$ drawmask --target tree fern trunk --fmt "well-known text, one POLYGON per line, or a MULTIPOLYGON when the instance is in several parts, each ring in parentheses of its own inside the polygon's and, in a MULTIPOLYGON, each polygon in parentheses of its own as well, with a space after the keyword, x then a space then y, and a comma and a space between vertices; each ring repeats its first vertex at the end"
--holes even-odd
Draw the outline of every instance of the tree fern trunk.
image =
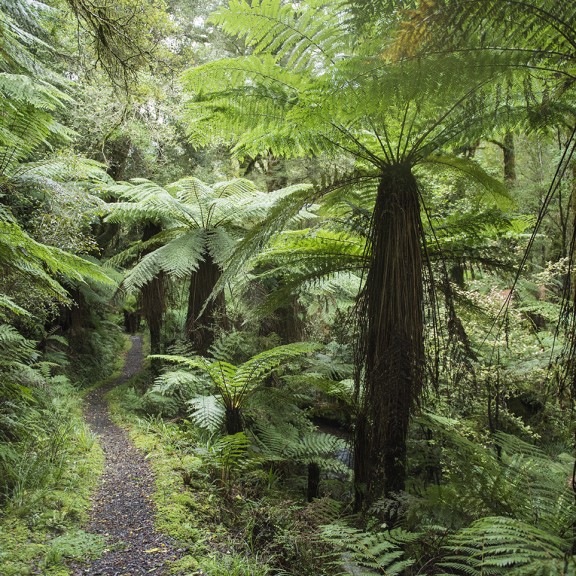
POLYGON ((225 427, 227 435, 233 435, 238 433, 243 432, 244 429, 242 416, 240 407, 227 407, 225 413, 225 427))
POLYGON ((380 182, 370 231, 371 259, 360 308, 359 372, 357 379, 357 392, 359 411, 355 440, 355 458, 356 504, 358 509, 364 509, 380 498, 405 488, 406 440, 411 412, 419 398, 422 387, 422 369, 424 357, 422 253, 421 249, 422 229, 417 183, 408 166, 395 166, 385 171, 380 182))
POLYGON ((163 323, 164 295, 164 284, 165 280, 163 272, 142 287, 141 294, 143 314, 148 325, 150 337, 150 346, 151 354, 160 354, 163 352, 161 344, 162 329, 163 323))
POLYGON ((506 133, 504 138, 503 149, 504 177, 505 181, 511 183, 516 182, 516 158, 514 137, 513 133, 508 131, 506 133))
POLYGON ((200 312, 213 290, 221 274, 221 269, 213 260, 211 256, 207 253, 204 260, 200 262, 198 270, 193 275, 190 283, 186 327, 186 335, 198 354, 207 355, 208 351, 214 340, 214 328, 222 319, 225 312, 225 305, 224 294, 220 293, 217 297, 209 302, 200 317, 200 312))
MULTIPOLYGON (((164 273, 160 273, 149 282, 142 287, 141 292, 142 312, 148 326, 150 338, 150 348, 151 354, 160 354, 163 352, 161 342, 163 322, 163 317, 165 305, 165 277, 164 273)), ((144 227, 142 235, 142 241, 146 242, 161 231, 161 227, 155 223, 149 222, 144 227)), ((157 361, 152 361, 152 370, 155 374, 159 373, 159 365, 157 361)))

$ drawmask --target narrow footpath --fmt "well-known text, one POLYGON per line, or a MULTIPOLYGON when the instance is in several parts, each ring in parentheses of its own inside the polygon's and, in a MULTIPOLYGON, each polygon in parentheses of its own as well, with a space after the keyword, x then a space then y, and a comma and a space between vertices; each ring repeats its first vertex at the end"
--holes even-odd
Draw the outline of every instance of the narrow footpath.
POLYGON ((97 493, 94 497, 89 521, 85 528, 88 532, 103 535, 108 543, 107 549, 101 557, 88 565, 73 565, 72 576, 117 576, 164 575, 168 574, 167 564, 179 555, 168 537, 157 532, 154 527, 154 506, 150 498, 154 488, 154 480, 152 471, 144 456, 131 442, 126 431, 113 423, 109 416, 105 395, 109 390, 130 378, 140 371, 142 366, 142 343, 140 337, 132 336, 132 347, 128 353, 122 375, 108 384, 93 391, 86 396, 84 410, 85 417, 92 431, 97 434, 105 455, 105 467, 97 493))

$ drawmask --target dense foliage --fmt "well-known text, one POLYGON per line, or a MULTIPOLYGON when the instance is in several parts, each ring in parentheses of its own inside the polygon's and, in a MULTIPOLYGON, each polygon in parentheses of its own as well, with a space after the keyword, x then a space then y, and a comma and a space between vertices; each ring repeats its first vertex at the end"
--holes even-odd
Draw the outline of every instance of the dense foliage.
POLYGON ((103 542, 79 529, 101 458, 78 408, 81 391, 111 376, 123 349, 121 330, 142 331, 151 356, 141 374, 112 394, 113 411, 149 455, 157 474, 159 523, 188 550, 172 568, 182 574, 570 575, 576 573, 574 402, 576 391, 576 298, 574 262, 576 231, 576 110, 574 106, 575 5, 551 0, 451 0, 402 2, 223 0, 210 3, 171 1, 0 0, 0 423, 0 543, 0 574, 66 573, 66 560, 102 553, 103 542))

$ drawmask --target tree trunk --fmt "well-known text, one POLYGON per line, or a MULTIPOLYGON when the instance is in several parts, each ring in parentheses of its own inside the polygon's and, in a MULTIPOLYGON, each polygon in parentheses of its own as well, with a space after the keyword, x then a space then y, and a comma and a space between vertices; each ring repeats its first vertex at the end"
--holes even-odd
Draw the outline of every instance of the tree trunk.
MULTIPOLYGON (((165 302, 165 275, 161 272, 149 282, 144 285, 141 289, 142 312, 148 326, 150 338, 150 350, 151 354, 160 354, 163 352, 161 343, 165 302)), ((161 231, 161 227, 154 223, 149 222, 144 227, 142 237, 142 241, 146 242, 161 231)), ((152 371, 156 376, 159 372, 159 362, 153 361, 151 365, 152 371)))
POLYGON ((423 332, 424 328, 423 309, 424 303, 421 242, 423 236, 417 183, 408 165, 389 167, 383 174, 379 186, 370 233, 371 260, 360 307, 360 337, 358 351, 357 397, 359 408, 355 437, 355 466, 356 504, 357 510, 364 510, 377 500, 405 488, 406 442, 411 412, 418 400, 422 389, 424 351, 423 332))
POLYGON ((141 294, 143 314, 148 325, 150 337, 150 348, 151 354, 159 354, 163 352, 161 342, 163 321, 164 299, 164 283, 165 279, 163 273, 161 273, 142 287, 141 294))
POLYGON ((226 408, 225 415, 225 427, 227 435, 233 435, 242 432, 244 430, 241 412, 240 408, 236 407, 226 408))
POLYGON ((311 503, 314 499, 319 497, 320 477, 320 468, 318 464, 313 462, 308 464, 307 471, 308 469, 307 494, 307 501, 311 503))
POLYGON ((516 159, 514 137, 513 132, 506 132, 504 139, 502 150, 503 150, 504 178, 506 182, 516 182, 516 159))
POLYGON ((221 269, 213 260, 209 253, 205 253, 205 260, 200 262, 198 270, 193 274, 190 284, 186 326, 186 336, 193 345, 196 352, 201 355, 206 356, 214 340, 214 327, 222 324, 225 311, 225 301, 223 292, 209 302, 201 316, 200 312, 213 290, 221 274, 221 269))

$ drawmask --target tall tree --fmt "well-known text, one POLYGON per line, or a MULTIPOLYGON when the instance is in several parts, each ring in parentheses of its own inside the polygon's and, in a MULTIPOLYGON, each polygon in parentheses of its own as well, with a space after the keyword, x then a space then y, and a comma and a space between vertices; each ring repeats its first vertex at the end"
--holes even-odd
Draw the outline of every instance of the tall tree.
POLYGON ((199 354, 206 355, 213 341, 213 329, 222 322, 225 312, 224 292, 215 289, 225 263, 236 243, 246 231, 256 226, 279 201, 302 188, 295 186, 269 193, 259 192, 251 181, 239 179, 208 185, 191 176, 163 187, 146 180, 135 180, 131 183, 118 184, 111 187, 110 191, 118 195, 123 201, 109 205, 111 213, 106 219, 113 222, 131 222, 154 221, 163 228, 160 232, 127 250, 117 261, 141 253, 141 258, 128 273, 122 285, 129 291, 141 290, 163 274, 176 279, 189 281, 188 302, 184 332, 199 354))
POLYGON ((251 3, 235 0, 211 17, 228 33, 241 37, 252 50, 252 55, 218 61, 187 72, 187 88, 196 94, 189 115, 191 137, 199 142, 220 138, 234 141, 234 152, 241 156, 267 151, 279 157, 346 153, 357 160, 356 175, 373 182, 377 192, 368 235, 368 263, 359 319, 361 335, 358 345, 357 393, 359 409, 355 445, 355 477, 359 509, 405 487, 406 441, 410 416, 419 399, 424 382, 424 355, 425 259, 421 213, 422 194, 413 169, 424 161, 460 168, 490 187, 496 184, 471 161, 438 155, 443 146, 476 138, 489 115, 492 121, 498 113, 498 102, 486 102, 484 88, 495 74, 489 66, 479 68, 471 63, 474 55, 434 56, 424 60, 390 61, 379 35, 375 44, 368 33, 363 43, 347 26, 347 13, 340 8, 314 1, 292 5, 266 0, 251 3))

